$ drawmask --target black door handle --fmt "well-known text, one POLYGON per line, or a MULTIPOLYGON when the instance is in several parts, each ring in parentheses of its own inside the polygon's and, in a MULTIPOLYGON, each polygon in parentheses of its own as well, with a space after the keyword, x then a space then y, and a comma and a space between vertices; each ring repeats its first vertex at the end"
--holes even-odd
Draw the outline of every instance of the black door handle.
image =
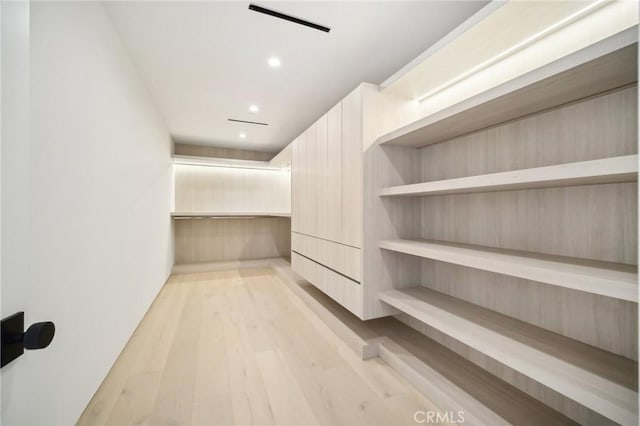
POLYGON ((24 328, 24 312, 19 312, 6 318, 2 319, 0 328, 1 340, 1 368, 10 362, 22 355, 25 349, 33 350, 46 348, 51 342, 55 334, 55 324, 52 322, 40 322, 32 324, 25 333, 24 328))

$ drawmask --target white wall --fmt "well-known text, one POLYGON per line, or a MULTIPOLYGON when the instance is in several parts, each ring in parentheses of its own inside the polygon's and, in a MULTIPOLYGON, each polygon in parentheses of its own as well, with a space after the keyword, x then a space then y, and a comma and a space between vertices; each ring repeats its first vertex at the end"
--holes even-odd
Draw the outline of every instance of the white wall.
MULTIPOLYGON (((27 164, 21 163, 22 170, 28 169, 28 208, 20 213, 28 216, 29 232, 22 238, 28 249, 28 283, 23 284, 29 301, 24 306, 27 322, 52 319, 57 325, 56 336, 50 348, 42 351, 32 351, 2 370, 3 390, 2 422, 6 425, 18 424, 69 425, 76 421, 168 276, 173 262, 170 211, 172 169, 170 161, 171 142, 168 133, 155 109, 102 5, 94 2, 57 3, 35 2, 30 5, 30 141, 27 164)), ((4 197, 5 186, 18 185, 5 172, 7 140, 2 140, 3 230, 7 228, 6 213, 15 213, 4 197)), ((13 248, 3 232, 3 256, 13 248)), ((3 286, 3 310, 5 298, 16 288, 3 286)))
MULTIPOLYGON (((29 4, 25 2, 0 2, 1 56, 1 175, 1 276, 1 314, 3 318, 18 311, 25 310, 28 301, 29 265, 28 241, 29 223, 28 211, 29 205, 29 169, 26 165, 29 159, 29 4)), ((0 381, 2 385, 2 420, 14 405, 15 397, 12 391, 16 386, 24 387, 21 382, 24 378, 22 369, 12 364, 0 369, 0 381)), ((1 423, 10 424, 7 420, 1 423)))

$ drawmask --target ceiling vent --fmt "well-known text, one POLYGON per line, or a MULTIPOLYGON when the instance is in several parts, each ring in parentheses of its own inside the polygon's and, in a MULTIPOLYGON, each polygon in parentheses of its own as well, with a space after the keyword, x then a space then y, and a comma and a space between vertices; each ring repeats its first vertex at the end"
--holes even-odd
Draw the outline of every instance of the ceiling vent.
POLYGON ((328 33, 331 29, 329 27, 323 26, 306 20, 289 15, 273 10, 262 7, 254 4, 250 4, 249 9, 256 12, 264 14, 281 19, 311 28, 328 33))
POLYGON ((257 122, 251 121, 242 120, 238 119, 228 118, 228 121, 255 125, 268 126, 268 123, 257 122))

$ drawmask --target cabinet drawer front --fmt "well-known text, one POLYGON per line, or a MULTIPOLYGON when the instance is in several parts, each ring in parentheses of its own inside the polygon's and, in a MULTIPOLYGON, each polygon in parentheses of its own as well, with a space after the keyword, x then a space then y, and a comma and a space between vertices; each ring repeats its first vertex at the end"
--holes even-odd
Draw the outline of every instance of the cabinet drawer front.
POLYGON ((292 232, 292 251, 296 252, 325 266, 358 282, 361 282, 361 250, 357 248, 348 246, 338 243, 317 238, 296 232, 292 232))
POLYGON ((341 275, 293 251, 292 256, 292 269, 294 271, 348 310, 360 318, 362 318, 363 305, 361 285, 352 280, 341 275))

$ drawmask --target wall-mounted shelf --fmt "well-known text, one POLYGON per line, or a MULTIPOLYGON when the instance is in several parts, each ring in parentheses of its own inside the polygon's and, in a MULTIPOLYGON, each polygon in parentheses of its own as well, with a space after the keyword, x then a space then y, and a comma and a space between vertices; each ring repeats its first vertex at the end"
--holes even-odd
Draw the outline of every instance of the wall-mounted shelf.
POLYGON ((270 217, 291 217, 291 213, 281 212, 172 212, 171 215, 174 219, 203 219, 210 218, 214 219, 233 218, 247 218, 270 217))
POLYGON ((633 155, 616 157, 527 169, 458 178, 384 188, 379 191, 379 196, 420 196, 514 190, 585 185, 627 182, 637 181, 638 165, 638 155, 633 155))
POLYGON ((174 155, 172 158, 174 164, 183 165, 190 165, 214 167, 241 168, 246 169, 253 169, 279 171, 288 170, 286 169, 272 164, 268 161, 245 160, 237 159, 205 157, 174 155))
POLYGON ((581 260, 563 257, 534 254, 520 251, 494 249, 470 245, 425 241, 401 240, 385 240, 378 243, 380 248, 392 251, 440 261, 539 282, 605 296, 634 302, 638 302, 637 268, 632 266, 605 262, 581 260))
POLYGON ((378 143, 416 147, 420 147, 450 139, 458 136, 565 104, 637 82, 637 36, 635 28, 611 37, 521 76, 387 134, 378 139, 378 143))
POLYGON ((620 424, 628 425, 637 424, 638 394, 631 389, 636 388, 637 364, 623 357, 614 355, 545 330, 423 287, 384 291, 379 294, 380 300, 470 347, 620 424))

